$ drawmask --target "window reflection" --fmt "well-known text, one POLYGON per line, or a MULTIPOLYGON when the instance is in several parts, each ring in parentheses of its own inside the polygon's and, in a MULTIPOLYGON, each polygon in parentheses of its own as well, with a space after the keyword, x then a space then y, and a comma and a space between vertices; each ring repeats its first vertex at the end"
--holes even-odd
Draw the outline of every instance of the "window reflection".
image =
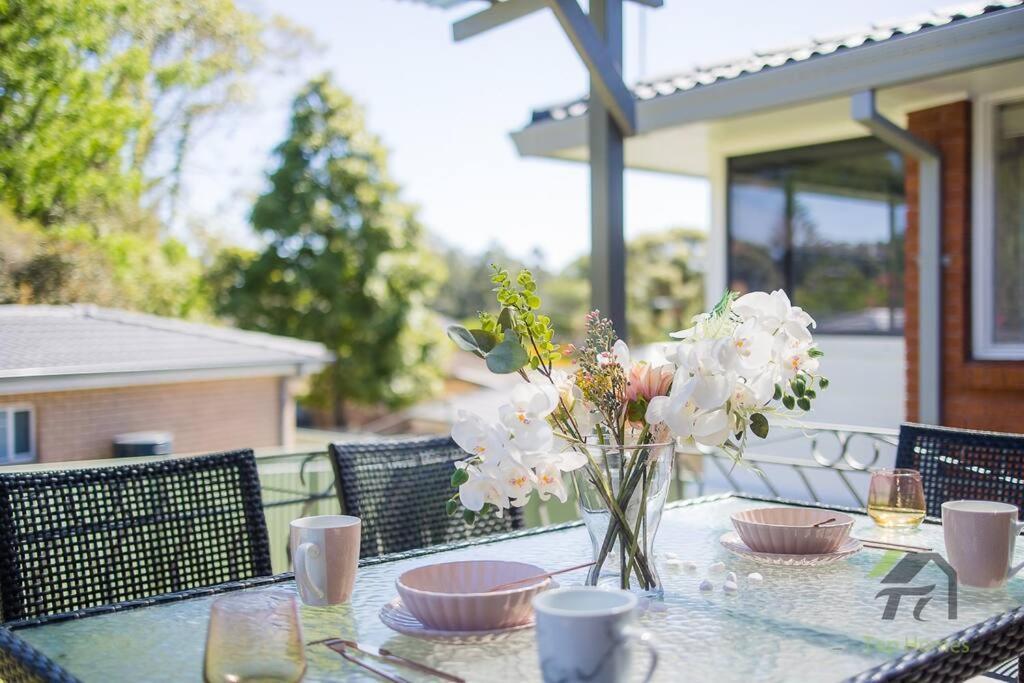
POLYGON ((822 333, 901 333, 903 328, 903 245, 906 210, 904 198, 902 158, 874 138, 863 139, 731 159, 729 167, 729 272, 732 289, 744 291, 785 288, 796 304, 813 312, 822 333))

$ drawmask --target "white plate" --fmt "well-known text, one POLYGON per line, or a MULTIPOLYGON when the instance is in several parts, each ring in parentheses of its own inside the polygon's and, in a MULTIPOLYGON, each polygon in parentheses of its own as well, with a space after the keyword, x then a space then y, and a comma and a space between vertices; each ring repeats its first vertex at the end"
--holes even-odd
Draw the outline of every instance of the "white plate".
POLYGON ((499 634, 531 628, 536 624, 532 618, 525 624, 499 629, 475 631, 448 631, 429 628, 420 622, 402 603, 401 598, 397 596, 382 607, 379 613, 380 620, 390 628, 405 635, 424 638, 471 638, 499 634))
POLYGON ((768 553, 757 552, 749 548, 741 539, 735 531, 729 531, 720 537, 720 542, 726 549, 735 554, 763 564, 779 566, 820 566, 827 565, 846 558, 858 552, 862 549, 861 543, 855 539, 849 538, 834 552, 822 554, 809 554, 803 555, 768 553))

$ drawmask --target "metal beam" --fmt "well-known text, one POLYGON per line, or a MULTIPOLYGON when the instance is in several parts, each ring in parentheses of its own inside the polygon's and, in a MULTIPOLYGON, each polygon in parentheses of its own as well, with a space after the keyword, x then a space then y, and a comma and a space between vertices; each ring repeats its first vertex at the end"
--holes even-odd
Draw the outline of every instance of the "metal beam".
MULTIPOLYGON (((575 0, 546 0, 565 32, 588 69, 591 77, 591 89, 590 104, 592 108, 597 95, 615 122, 622 134, 627 137, 636 131, 634 98, 624 83, 621 74, 621 18, 618 22, 618 48, 610 47, 599 33, 594 4, 590 7, 590 19, 583 11, 575 0)), ((617 11, 621 16, 621 0, 617 0, 617 11)))
POLYGON ((855 93, 851 98, 851 117, 880 139, 900 152, 917 160, 919 169, 918 200, 918 421, 930 424, 941 424, 941 238, 941 155, 935 147, 885 118, 876 110, 874 89, 855 93))
POLYGON ((457 21, 452 24, 452 34, 454 43, 462 41, 540 10, 547 8, 546 0, 507 0, 493 4, 486 9, 457 21))
MULTIPOLYGON (((625 339, 627 334, 625 281, 624 206, 624 151, 623 132, 602 98, 594 95, 601 86, 600 75, 592 73, 588 133, 590 154, 591 196, 591 253, 590 276, 592 307, 599 310, 611 320, 620 338, 625 339)), ((611 59, 617 73, 622 56, 622 0, 590 0, 590 18, 582 18, 605 47, 601 50, 611 59)), ((575 0, 567 0, 576 8, 575 0)))

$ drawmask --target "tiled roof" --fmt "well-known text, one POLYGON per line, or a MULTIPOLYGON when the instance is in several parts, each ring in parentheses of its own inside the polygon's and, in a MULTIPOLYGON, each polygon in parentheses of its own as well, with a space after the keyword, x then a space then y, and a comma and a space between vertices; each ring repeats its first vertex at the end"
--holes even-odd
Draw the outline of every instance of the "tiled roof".
POLYGON ((317 365, 330 362, 333 358, 321 344, 270 335, 85 305, 57 306, 28 306, 0 305, 0 379, 59 375, 258 367, 288 365, 317 365))
MULTIPOLYGON (((808 44, 784 49, 755 53, 746 58, 717 65, 699 66, 688 72, 665 78, 637 83, 632 89, 636 100, 644 101, 706 86, 718 82, 740 78, 785 65, 823 57, 839 52, 852 50, 914 34, 962 20, 1023 5, 1024 0, 997 0, 989 2, 978 2, 946 8, 903 20, 872 25, 868 30, 827 38, 813 40, 808 44)), ((533 111, 530 124, 583 116, 587 110, 586 97, 568 103, 533 111)))

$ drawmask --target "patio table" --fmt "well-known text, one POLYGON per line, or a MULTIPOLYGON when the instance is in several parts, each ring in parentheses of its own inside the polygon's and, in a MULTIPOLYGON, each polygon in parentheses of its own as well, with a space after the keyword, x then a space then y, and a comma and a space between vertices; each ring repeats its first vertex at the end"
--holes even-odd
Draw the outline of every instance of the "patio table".
MULTIPOLYGON (((1002 590, 959 589, 955 618, 949 618, 946 574, 934 562, 925 566, 910 584, 882 584, 887 572, 904 554, 866 548, 852 557, 829 566, 810 568, 764 566, 732 555, 719 544, 720 535, 731 529, 730 514, 738 510, 784 502, 730 494, 685 501, 667 507, 658 536, 659 568, 665 587, 665 602, 650 604, 639 622, 654 634, 662 654, 656 681, 843 680, 957 679, 991 668, 1024 648, 1024 580, 1016 578, 1002 590), (887 596, 876 597, 882 589, 895 586, 935 586, 915 619, 918 595, 903 597, 893 619, 882 619, 887 596), (697 590, 709 564, 720 560, 740 577, 740 591, 732 596, 721 591, 722 576, 711 577, 717 587, 709 594, 697 590), (697 562, 699 570, 692 574, 665 564, 666 552, 697 562), (759 585, 747 580, 747 574, 757 571, 765 577, 759 585)), ((394 580, 404 570, 424 564, 457 559, 515 559, 554 569, 588 561, 590 554, 588 534, 578 522, 448 546, 363 561, 351 603, 327 608, 301 607, 306 641, 336 636, 387 647, 396 653, 474 681, 539 681, 534 629, 455 642, 419 639, 394 633, 377 618, 381 606, 395 595, 394 580)), ((119 607, 88 610, 76 615, 7 624, 23 638, 84 681, 140 680, 155 681, 201 680, 205 635, 211 602, 226 589, 244 587, 248 590, 295 589, 290 574, 232 585, 178 594, 119 607)), ((308 646, 306 681, 378 680, 322 645, 308 646)), ((943 549, 941 526, 926 522, 919 531, 898 536, 903 542, 943 549)), ((853 533, 861 537, 887 537, 858 511, 853 533)), ((559 577, 561 585, 582 584, 583 570, 559 577)), ((419 681, 414 674, 374 661, 377 665, 419 681)), ((644 655, 637 653, 638 676, 644 655)))

